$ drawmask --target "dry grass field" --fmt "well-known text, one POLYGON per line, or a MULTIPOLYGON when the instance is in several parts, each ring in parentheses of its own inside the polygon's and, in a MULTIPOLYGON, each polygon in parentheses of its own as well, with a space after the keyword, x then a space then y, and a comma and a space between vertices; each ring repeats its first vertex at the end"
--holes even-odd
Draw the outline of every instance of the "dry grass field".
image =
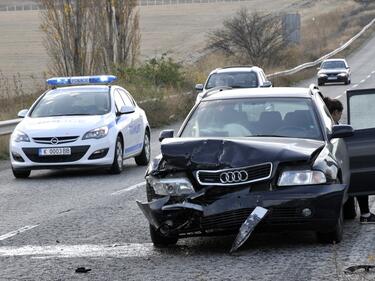
MULTIPOLYGON (((223 19, 231 16, 240 8, 245 6, 251 10, 271 12, 300 12, 303 20, 308 21, 315 15, 328 12, 340 8, 345 8, 349 9, 354 5, 352 0, 252 0, 248 1, 227 3, 195 4, 188 4, 140 7, 141 23, 141 59, 149 58, 162 53, 167 52, 173 57, 181 61, 192 62, 200 55, 204 47, 207 33, 212 30, 221 26, 223 19)), ((42 41, 43 35, 39 29, 40 21, 38 11, 18 11, 14 12, 0 12, 0 71, 7 77, 11 77, 18 72, 24 85, 29 85, 31 81, 30 75, 39 79, 43 78, 42 73, 48 70, 48 59, 42 41)), ((26 2, 20 0, 16 3, 26 2)), ((2 1, 6 3, 15 1, 2 1)))

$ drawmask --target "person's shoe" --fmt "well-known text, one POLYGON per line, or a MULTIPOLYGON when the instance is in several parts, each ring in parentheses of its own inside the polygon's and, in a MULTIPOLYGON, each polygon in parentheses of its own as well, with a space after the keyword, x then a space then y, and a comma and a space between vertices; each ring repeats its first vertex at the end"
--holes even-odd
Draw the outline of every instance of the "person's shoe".
POLYGON ((360 216, 360 223, 363 224, 375 224, 375 215, 372 213, 371 212, 369 217, 366 217, 360 216))

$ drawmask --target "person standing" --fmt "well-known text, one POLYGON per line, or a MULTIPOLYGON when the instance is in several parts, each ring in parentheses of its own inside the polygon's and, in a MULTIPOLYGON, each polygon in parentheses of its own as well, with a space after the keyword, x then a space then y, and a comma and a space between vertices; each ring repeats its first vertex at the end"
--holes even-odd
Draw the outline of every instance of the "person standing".
MULTIPOLYGON (((364 195, 360 196, 356 196, 357 200, 360 210, 361 215, 360 216, 360 223, 362 224, 366 224, 375 223, 375 216, 374 214, 370 212, 369 205, 369 196, 367 195, 364 195)), ((332 99, 328 97, 324 97, 324 101, 328 109, 331 114, 333 120, 334 120, 335 124, 339 124, 339 122, 341 118, 343 110, 343 106, 341 102, 340 101, 336 99, 332 99)), ((349 197, 347 204, 354 205, 354 198, 355 197, 349 197), (353 200, 352 202, 348 201, 353 200)))

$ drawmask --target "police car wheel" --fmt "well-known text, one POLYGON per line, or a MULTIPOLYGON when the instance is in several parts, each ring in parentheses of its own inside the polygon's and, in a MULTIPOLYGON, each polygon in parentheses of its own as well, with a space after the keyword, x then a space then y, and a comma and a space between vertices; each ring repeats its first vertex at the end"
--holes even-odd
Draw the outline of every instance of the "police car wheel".
POLYGON ((12 171, 15 178, 28 178, 31 172, 30 170, 17 170, 12 167, 12 171))
POLYGON ((144 166, 148 164, 150 160, 150 138, 148 131, 145 132, 143 147, 141 154, 135 157, 135 161, 137 165, 142 166, 144 166))
POLYGON ((116 141, 114 157, 113 163, 110 169, 110 173, 114 174, 118 174, 122 172, 123 168, 123 147, 121 138, 118 136, 116 141))

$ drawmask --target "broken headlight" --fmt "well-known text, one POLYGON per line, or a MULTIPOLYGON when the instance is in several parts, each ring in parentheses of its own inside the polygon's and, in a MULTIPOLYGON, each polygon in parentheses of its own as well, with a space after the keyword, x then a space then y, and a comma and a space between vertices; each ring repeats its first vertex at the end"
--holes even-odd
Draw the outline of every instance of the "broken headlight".
POLYGON ((278 186, 287 186, 304 185, 308 185, 321 184, 326 183, 326 178, 324 173, 320 171, 306 170, 297 170, 293 171, 284 171, 279 178, 278 182, 278 186))
POLYGON ((148 176, 146 179, 149 185, 150 184, 154 190, 156 194, 161 195, 169 195, 174 196, 187 195, 195 192, 195 191, 190 181, 186 178, 166 178, 160 179, 152 176, 148 176))

